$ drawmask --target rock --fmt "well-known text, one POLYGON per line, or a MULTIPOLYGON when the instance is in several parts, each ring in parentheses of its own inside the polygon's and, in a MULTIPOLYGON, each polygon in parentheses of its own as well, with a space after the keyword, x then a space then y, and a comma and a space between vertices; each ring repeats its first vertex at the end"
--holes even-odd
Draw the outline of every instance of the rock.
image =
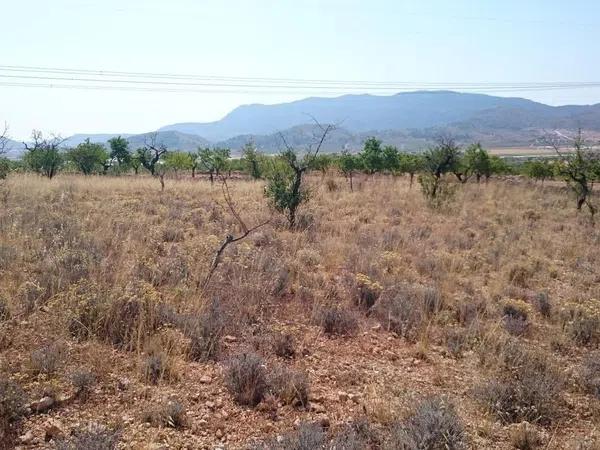
POLYGON ((31 410, 35 413, 42 413, 50 409, 54 404, 55 403, 53 398, 48 396, 46 396, 35 402, 32 402, 30 405, 31 410))
POLYGON ((206 407, 212 410, 214 409, 216 405, 215 404, 214 402, 210 401, 206 401, 205 404, 206 407))
POLYGON ((232 343, 237 341, 237 338, 235 336, 229 335, 225 335, 227 336, 224 336, 223 340, 228 343, 232 343))
POLYGON ((26 445, 31 444, 34 440, 34 436, 31 430, 29 431, 28 431, 23 435, 19 436, 18 440, 19 440, 20 443, 26 445))
POLYGON ((338 394, 338 398, 340 402, 345 402, 349 399, 349 395, 345 392, 341 391, 338 394))
POLYGON ((212 378, 211 377, 207 375, 203 375, 200 379, 200 383, 206 384, 210 384, 212 382, 212 378))
POLYGON ((215 434, 215 436, 219 439, 221 439, 224 435, 224 434, 221 428, 218 428, 215 434))
POLYGON ((372 332, 373 331, 377 331, 381 330, 381 324, 377 324, 377 325, 371 327, 372 332))

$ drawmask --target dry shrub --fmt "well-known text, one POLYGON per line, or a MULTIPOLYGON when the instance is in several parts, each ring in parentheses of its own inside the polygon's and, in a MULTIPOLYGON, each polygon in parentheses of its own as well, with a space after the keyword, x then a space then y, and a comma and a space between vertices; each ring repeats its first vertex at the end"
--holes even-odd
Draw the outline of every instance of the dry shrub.
POLYGON ((225 376, 225 381, 228 389, 238 404, 250 406, 255 406, 260 403, 264 396, 268 386, 264 361, 258 355, 251 353, 242 353, 231 358, 227 365, 225 376))
POLYGON ((317 315, 316 320, 322 327, 325 334, 332 335, 347 336, 354 335, 358 329, 358 320, 353 312, 337 307, 325 307, 318 312, 317 315))
POLYGON ((120 430, 115 430, 94 424, 85 428, 76 430, 72 432, 70 437, 66 437, 59 440, 56 444, 56 450, 117 450, 121 435, 120 430))
POLYGON ((355 304, 360 307, 367 310, 373 307, 380 296, 382 291, 382 286, 378 283, 371 280, 367 275, 358 273, 355 278, 355 304))
POLYGON ((513 447, 520 450, 534 450, 539 447, 542 443, 539 433, 531 425, 526 422, 524 422, 511 429, 509 439, 513 447))
POLYGON ((461 421, 457 414, 453 405, 448 400, 436 397, 431 397, 421 402, 409 417, 393 426, 391 430, 391 435, 383 448, 391 450, 402 449, 460 450, 468 448, 467 441, 467 436, 461 421))
POLYGON ((508 281, 512 284, 518 287, 523 288, 528 288, 530 279, 533 275, 533 271, 532 267, 521 264, 516 264, 511 266, 508 274, 508 281))
POLYGON ((288 359, 294 358, 296 354, 295 343, 294 339, 292 335, 287 333, 277 333, 273 335, 272 341, 272 345, 273 351, 277 356, 288 359))
POLYGON ((508 346, 494 355, 498 364, 495 378, 475 389, 475 395, 487 408, 493 414, 504 423, 517 423, 523 421, 545 425, 550 423, 558 417, 560 410, 562 390, 564 385, 562 374, 545 355, 529 351, 509 340, 508 346))
POLYGON ((141 282, 137 282, 127 287, 124 295, 112 301, 108 307, 103 318, 103 325, 100 331, 103 339, 117 347, 126 350, 133 350, 140 349, 147 338, 153 334, 160 324, 158 315, 159 295, 151 285, 141 282))
POLYGON ((600 351, 594 351, 585 357, 580 368, 580 376, 581 382, 586 392, 600 399, 600 351))
POLYGON ((258 444, 252 447, 253 450, 317 450, 325 448, 327 436, 320 424, 302 422, 298 427, 297 431, 286 434, 276 439, 258 444))
POLYGON ((547 318, 551 318, 553 312, 552 303, 547 292, 539 292, 535 297, 534 301, 534 305, 537 310, 543 317, 547 318))
POLYGON ((86 340, 101 334, 102 323, 104 319, 105 312, 108 307, 109 301, 109 294, 104 292, 97 284, 91 283, 81 283, 72 287, 67 294, 67 302, 69 311, 68 328, 71 335, 78 340, 86 340))
POLYGON ((185 233, 182 229, 175 227, 168 227, 163 230, 162 235, 162 241, 170 243, 179 242, 183 241, 185 233))
POLYGON ((457 358, 461 358, 464 352, 465 351, 471 348, 471 341, 472 337, 470 332, 466 330, 459 328, 449 328, 444 330, 444 342, 449 353, 452 357, 457 358))
POLYGON ((426 320, 441 310, 443 304, 441 296, 437 289, 429 288, 425 288, 418 286, 399 284, 384 292, 375 309, 375 315, 386 330, 391 331, 412 342, 416 340, 420 331, 426 320))
POLYGON ((7 449, 12 448, 12 442, 17 431, 19 422, 26 412, 26 404, 27 400, 24 392, 18 384, 5 378, 0 373, 0 449, 7 449))
POLYGON ((582 346, 597 345, 600 341, 600 312, 597 305, 588 303, 586 304, 567 304, 561 311, 560 317, 563 327, 567 333, 573 340, 577 344, 582 346))
POLYGON ((289 405, 300 406, 305 408, 308 407, 309 401, 310 387, 308 377, 306 373, 287 368, 283 366, 275 368, 269 376, 268 382, 270 390, 280 399, 282 403, 289 405))
POLYGON ((142 413, 142 421, 158 427, 182 428, 186 426, 186 411, 183 405, 175 398, 172 398, 165 401, 162 401, 155 405, 151 405, 147 410, 142 413))
POLYGON ((197 361, 215 360, 219 354, 221 349, 221 338, 224 332, 227 319, 219 301, 215 300, 205 306, 202 312, 198 315, 192 315, 180 317, 176 320, 179 327, 182 331, 190 340, 190 345, 188 355, 190 359, 197 361))
POLYGON ((54 374, 61 364, 64 358, 65 350, 63 346, 57 343, 51 343, 33 351, 30 355, 28 367, 30 371, 33 375, 38 375, 42 374, 46 375, 50 375, 54 374))
POLYGON ((516 300, 512 300, 505 303, 502 309, 503 315, 502 319, 504 328, 509 334, 516 336, 523 336, 529 331, 530 325, 528 320, 529 314, 529 305, 524 302, 516 300))
POLYGON ((147 382, 152 384, 156 384, 165 379, 170 380, 175 378, 176 374, 173 357, 158 344, 152 344, 146 348, 145 354, 141 356, 140 365, 140 372, 143 379, 147 382))
POLYGON ((74 388, 77 397, 83 400, 87 400, 90 394, 92 389, 95 385, 97 381, 96 377, 94 373, 86 369, 74 371, 71 375, 71 382, 74 388))
POLYGON ((381 448, 381 438, 374 428, 371 426, 366 418, 362 418, 344 426, 336 433, 331 441, 330 446, 331 450, 364 450, 381 448))
POLYGON ((471 324, 476 320, 485 316, 487 311, 487 307, 484 300, 473 301, 472 299, 468 298, 459 302, 455 307, 455 318, 457 323, 462 326, 467 326, 471 324))
POLYGON ((7 303, 4 299, 0 297, 0 322, 8 320, 11 317, 10 310, 7 303))
POLYGON ((45 298, 45 290, 37 283, 31 281, 27 281, 22 284, 19 287, 16 297, 18 301, 21 311, 28 314, 34 311, 42 303, 45 298))

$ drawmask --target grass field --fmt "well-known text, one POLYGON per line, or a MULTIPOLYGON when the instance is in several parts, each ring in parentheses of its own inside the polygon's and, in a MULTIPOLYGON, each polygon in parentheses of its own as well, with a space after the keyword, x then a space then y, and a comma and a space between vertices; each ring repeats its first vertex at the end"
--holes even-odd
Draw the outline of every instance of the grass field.
POLYGON ((270 224, 228 248, 207 289, 200 289, 218 246, 229 232, 239 232, 218 184, 202 180, 168 180, 162 194, 158 181, 152 178, 60 176, 51 180, 19 174, 3 184, 0 199, 0 440, 6 448, 54 448, 56 443, 119 440, 120 448, 244 448, 265 441, 265 448, 303 448, 386 449, 415 444, 430 429, 430 446, 404 448, 491 448, 598 449, 600 445, 600 354, 595 351, 600 341, 600 230, 577 213, 567 190, 491 179, 490 183, 460 185, 451 206, 441 211, 428 209, 416 184, 410 189, 407 179, 381 176, 356 180, 354 193, 340 176, 310 177, 312 197, 302 210, 297 231, 288 230, 282 217, 268 209, 261 182, 233 180, 228 184, 237 209, 249 226, 273 217, 270 224), (298 447, 299 435, 316 444, 298 447))

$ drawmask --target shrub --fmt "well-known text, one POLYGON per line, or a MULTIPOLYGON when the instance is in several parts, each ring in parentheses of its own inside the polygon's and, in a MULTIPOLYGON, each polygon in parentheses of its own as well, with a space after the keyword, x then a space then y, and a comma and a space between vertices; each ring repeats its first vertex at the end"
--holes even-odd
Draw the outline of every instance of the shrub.
POLYGON ((286 334, 277 333, 273 336, 273 340, 272 345, 274 353, 278 356, 283 358, 290 359, 294 357, 296 353, 294 339, 292 335, 286 333, 286 334))
POLYGON ((526 422, 524 422, 511 430, 510 435, 510 441, 513 447, 520 450, 533 450, 537 448, 541 444, 541 440, 539 435, 535 429, 530 425, 526 422))
POLYGON ((510 268, 508 276, 509 282, 518 287, 524 288, 528 288, 529 281, 533 274, 530 267, 519 264, 515 264, 510 268))
POLYGON ((301 423, 296 432, 285 434, 281 438, 259 444, 252 448, 255 450, 318 450, 324 448, 326 441, 326 434, 323 429, 319 424, 311 423, 301 423))
POLYGON ((527 333, 530 325, 528 321, 529 311, 529 305, 520 301, 511 301, 505 303, 503 307, 503 325, 506 331, 515 336, 521 336, 527 333))
POLYGON ((391 435, 385 446, 386 449, 405 449, 458 450, 467 448, 467 437, 460 419, 451 403, 444 399, 436 397, 432 397, 422 401, 408 418, 392 427, 391 435))
POLYGON ((547 318, 551 317, 552 313, 552 304, 550 300, 549 296, 547 292, 539 292, 536 296, 534 302, 535 307, 542 316, 547 318))
POLYGON ((160 426, 174 428, 183 428, 186 424, 186 412, 184 407, 178 400, 173 398, 153 406, 142 414, 142 420, 154 426, 160 426))
POLYGON ((71 437, 60 439, 56 444, 56 450, 116 450, 122 433, 118 430, 113 430, 97 425, 91 425, 86 428, 74 431, 71 437))
POLYGON ((96 383, 96 376, 91 371, 87 370, 79 370, 74 372, 71 376, 71 382, 76 391, 76 395, 81 398, 86 399, 89 395, 91 390, 96 383))
POLYGON ((25 394, 19 385, 5 378, 0 375, 0 448, 6 448, 10 448, 9 444, 14 436, 16 429, 16 425, 25 414, 26 402, 26 398, 25 394), (6 443, 6 447, 2 445, 6 443))
POLYGON ((272 391, 284 404, 301 406, 305 408, 308 407, 310 390, 309 381, 306 373, 292 370, 282 366, 275 369, 269 377, 269 386, 272 391))
POLYGON ((145 283, 136 283, 127 287, 125 294, 121 297, 111 302, 103 318, 103 325, 100 331, 104 339, 117 347, 126 350, 134 350, 140 348, 148 336, 152 335, 160 325, 157 307, 159 303, 158 294, 151 286, 145 283))
POLYGON ((199 361, 214 360, 220 352, 221 346, 221 340, 225 327, 226 319, 219 302, 215 300, 209 304, 201 314, 197 317, 189 317, 181 321, 180 325, 183 329, 184 334, 190 338, 189 356, 192 360, 199 361))
POLYGON ((34 351, 30 354, 29 367, 30 371, 35 375, 45 374, 46 375, 51 375, 57 370, 63 359, 64 351, 60 345, 53 343, 40 348, 34 351))
POLYGON ((572 304, 567 306, 561 312, 561 319, 565 330, 570 337, 580 346, 594 345, 600 343, 600 313, 595 305, 583 304, 572 304))
POLYGON ((77 340, 86 340, 90 338, 101 334, 100 329, 102 325, 103 316, 107 307, 107 296, 95 283, 82 283, 74 286, 67 292, 67 301, 70 306, 68 328, 70 334, 77 340))
POLYGON ((442 307, 442 301, 441 297, 436 289, 426 288, 402 284, 385 291, 382 295, 375 309, 375 314, 378 319, 384 328, 395 333, 404 338, 410 341, 415 341, 419 331, 424 321, 431 315, 439 311, 442 307))
POLYGON ((3 298, 0 297, 0 322, 7 320, 10 318, 10 311, 8 306, 6 302, 3 298))
POLYGON ((366 418, 354 421, 340 429, 334 436, 329 447, 333 450, 364 450, 381 448, 381 440, 375 431, 370 425, 366 418))
POLYGON ((382 288, 380 284, 371 280, 369 277, 363 274, 356 274, 356 290, 355 303, 359 306, 365 309, 369 309, 374 306, 375 303, 381 294, 382 288))
POLYGON ((232 358, 227 365, 225 377, 226 384, 228 389, 233 396, 236 402, 242 405, 254 406, 261 402, 267 389, 267 383, 264 362, 258 355, 251 353, 242 353, 232 358))
POLYGON ((327 307, 320 311, 318 321, 323 328, 324 332, 329 335, 352 335, 356 333, 358 329, 358 322, 355 316, 352 312, 336 307, 327 307))
POLYGON ((580 376, 583 386, 588 393, 600 399, 600 351, 595 351, 586 356, 582 364, 580 371, 580 376))
POLYGON ((510 356, 504 356, 506 370, 500 376, 477 388, 475 393, 490 412, 494 414, 504 423, 514 423, 525 421, 546 425, 552 422, 558 415, 563 385, 563 380, 559 371, 542 356, 528 352, 516 352, 510 356), (514 362, 512 367, 506 367, 509 360, 514 362))
POLYGON ((468 332, 463 329, 459 328, 451 328, 445 330, 444 335, 444 340, 448 351, 451 356, 455 358, 460 358, 465 350, 469 348, 470 344, 470 337, 468 332))
POLYGON ((140 365, 140 369, 143 379, 147 382, 154 384, 158 384, 158 382, 162 380, 167 368, 168 363, 166 361, 168 357, 164 352, 156 351, 151 351, 142 357, 140 365))

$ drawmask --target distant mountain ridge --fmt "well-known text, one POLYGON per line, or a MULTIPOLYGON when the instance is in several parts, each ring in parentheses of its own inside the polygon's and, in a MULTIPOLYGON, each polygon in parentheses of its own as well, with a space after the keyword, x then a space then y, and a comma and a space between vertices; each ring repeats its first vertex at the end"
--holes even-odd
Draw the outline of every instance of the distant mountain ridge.
POLYGON ((273 105, 261 105, 257 104, 240 106, 218 121, 206 123, 182 123, 161 127, 159 131, 178 131, 202 136, 211 141, 224 141, 243 134, 266 135, 312 122, 311 115, 323 123, 337 123, 350 132, 356 134, 377 130, 404 130, 454 126, 461 128, 472 128, 521 129, 530 127, 543 128, 571 128, 585 125, 600 128, 600 105, 555 107, 521 98, 499 97, 481 94, 461 93, 449 91, 418 91, 387 96, 361 95, 348 95, 332 98, 318 98, 314 97, 292 102, 273 105))
MULTIPOLYGON (((207 123, 178 123, 159 128, 156 141, 172 150, 193 151, 199 147, 216 146, 230 147, 235 155, 247 141, 252 140, 262 152, 275 152, 282 148, 281 134, 285 134, 288 144, 300 147, 312 142, 315 129, 314 118, 320 122, 337 124, 336 130, 327 138, 324 151, 359 150, 368 136, 375 136, 390 144, 406 150, 416 150, 428 146, 441 134, 450 134, 462 143, 479 141, 488 146, 501 147, 531 145, 554 129, 571 131, 581 128, 587 131, 600 132, 600 104, 551 106, 525 99, 448 91, 418 91, 386 96, 366 95, 346 95, 330 98, 313 97, 291 102, 272 105, 253 104, 237 107, 220 120, 207 123)), ((106 143, 110 138, 120 135, 129 140, 131 149, 145 145, 150 133, 139 134, 76 134, 65 140, 65 146, 75 146, 88 138, 93 142, 106 143)))

